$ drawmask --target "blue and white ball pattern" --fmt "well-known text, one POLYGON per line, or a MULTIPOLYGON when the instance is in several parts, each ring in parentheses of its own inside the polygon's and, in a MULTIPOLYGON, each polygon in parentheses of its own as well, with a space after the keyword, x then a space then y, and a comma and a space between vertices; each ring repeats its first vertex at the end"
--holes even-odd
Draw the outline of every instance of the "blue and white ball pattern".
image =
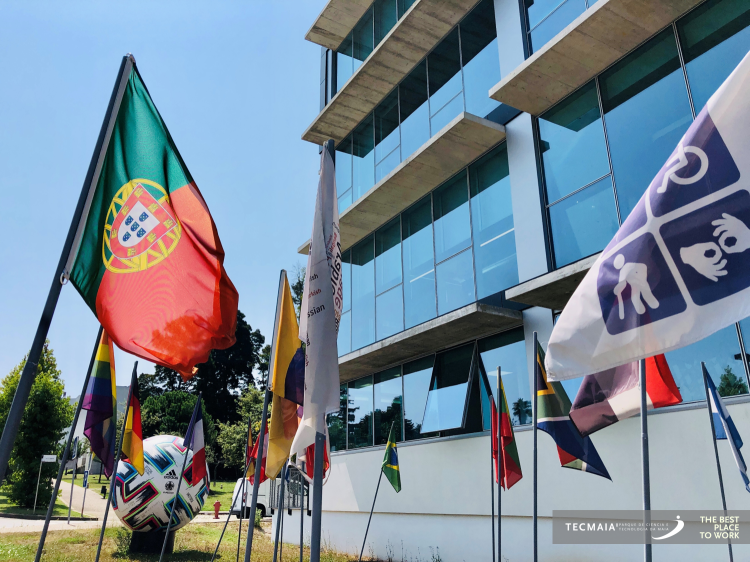
POLYGON ((164 435, 144 439, 144 474, 140 476, 132 465, 124 461, 118 463, 112 506, 119 519, 133 531, 145 532, 166 529, 172 504, 175 500, 179 475, 186 453, 188 458, 175 509, 171 529, 176 530, 190 522, 202 508, 210 490, 208 476, 194 486, 189 485, 192 474, 192 451, 181 446, 184 438, 164 435))

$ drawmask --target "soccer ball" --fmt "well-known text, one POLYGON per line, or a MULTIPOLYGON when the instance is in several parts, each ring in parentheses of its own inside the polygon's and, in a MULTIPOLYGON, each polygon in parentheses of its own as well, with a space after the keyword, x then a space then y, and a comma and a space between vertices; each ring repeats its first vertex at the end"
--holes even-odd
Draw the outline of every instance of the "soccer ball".
POLYGON ((184 438, 164 435, 147 438, 143 443, 144 457, 144 473, 141 477, 130 463, 121 460, 118 464, 112 506, 120 521, 133 531, 146 532, 166 529, 177 489, 178 479, 184 460, 184 455, 189 454, 174 513, 171 530, 179 529, 191 521, 201 509, 209 493, 209 483, 208 476, 192 487, 189 482, 192 477, 192 451, 181 446, 184 438))

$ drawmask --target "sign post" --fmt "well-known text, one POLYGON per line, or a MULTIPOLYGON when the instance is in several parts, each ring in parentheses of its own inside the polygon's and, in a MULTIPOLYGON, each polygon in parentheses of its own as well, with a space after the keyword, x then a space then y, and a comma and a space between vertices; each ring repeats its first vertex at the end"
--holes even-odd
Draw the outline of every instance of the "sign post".
POLYGON ((35 511, 38 495, 38 490, 40 482, 41 472, 43 462, 44 463, 48 463, 57 462, 57 458, 56 455, 43 455, 40 464, 38 479, 35 496, 35 500, 33 509, 32 513, 35 513, 35 511))

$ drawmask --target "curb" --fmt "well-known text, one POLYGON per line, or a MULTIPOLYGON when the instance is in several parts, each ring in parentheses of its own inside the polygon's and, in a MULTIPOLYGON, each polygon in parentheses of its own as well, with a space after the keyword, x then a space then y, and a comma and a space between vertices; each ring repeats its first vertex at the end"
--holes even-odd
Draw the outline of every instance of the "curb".
MULTIPOLYGON (((0 518, 22 519, 29 520, 45 520, 47 517, 40 515, 41 516, 32 515, 18 514, 0 513, 0 518)), ((77 517, 71 516, 70 521, 97 521, 100 520, 96 517, 77 517)), ((50 520, 67 520, 67 516, 52 516, 50 520)))

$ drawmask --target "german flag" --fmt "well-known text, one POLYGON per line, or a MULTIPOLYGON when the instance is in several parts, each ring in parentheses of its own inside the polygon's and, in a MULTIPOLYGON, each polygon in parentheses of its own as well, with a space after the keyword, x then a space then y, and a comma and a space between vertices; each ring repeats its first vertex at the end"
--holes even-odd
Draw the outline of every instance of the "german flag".
POLYGON ((143 475, 144 471, 143 438, 142 433, 141 410, 136 369, 134 366, 131 384, 131 397, 126 417, 122 445, 122 454, 126 459, 137 471, 139 475, 143 475))

